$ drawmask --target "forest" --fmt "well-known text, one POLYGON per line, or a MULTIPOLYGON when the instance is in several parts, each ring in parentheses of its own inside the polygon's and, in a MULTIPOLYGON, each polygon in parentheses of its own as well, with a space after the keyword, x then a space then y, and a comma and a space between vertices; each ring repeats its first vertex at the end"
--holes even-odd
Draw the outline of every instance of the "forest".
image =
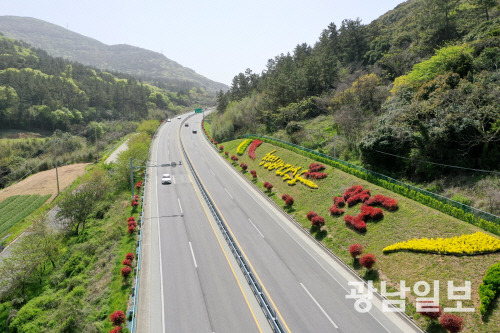
POLYGON ((395 177, 417 182, 432 181, 455 170, 443 165, 499 172, 500 158, 500 74, 497 67, 500 62, 500 10, 498 0, 408 0, 370 23, 364 25, 360 19, 344 19, 338 27, 334 22, 322 31, 315 45, 298 44, 292 52, 269 59, 265 70, 258 74, 249 69, 233 78, 230 91, 217 93, 217 112, 212 123, 212 136, 218 141, 233 139, 247 133, 264 134, 307 147, 395 177))

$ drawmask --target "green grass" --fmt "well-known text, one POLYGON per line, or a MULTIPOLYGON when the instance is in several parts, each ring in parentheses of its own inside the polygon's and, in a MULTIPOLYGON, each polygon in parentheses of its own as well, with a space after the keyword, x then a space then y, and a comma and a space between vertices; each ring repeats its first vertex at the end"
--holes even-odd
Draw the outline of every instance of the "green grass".
MULTIPOLYGON (((365 277, 365 270, 354 265, 348 251, 349 244, 362 243, 365 253, 373 253, 377 258, 376 268, 380 279, 374 283, 378 286, 381 279, 393 285, 405 279, 407 286, 412 286, 420 280, 431 284, 433 280, 440 280, 440 304, 444 307, 455 307, 457 304, 447 298, 447 282, 452 279, 457 286, 464 285, 464 281, 472 281, 472 301, 463 301, 463 307, 473 307, 477 310, 474 314, 464 313, 455 313, 465 319, 465 332, 492 332, 500 328, 500 312, 497 302, 486 322, 482 322, 479 315, 479 303, 478 288, 487 269, 500 260, 500 253, 478 256, 453 256, 404 252, 399 252, 385 255, 381 252, 385 246, 412 238, 450 237, 482 231, 488 233, 479 228, 401 196, 336 169, 329 167, 325 171, 329 177, 315 181, 319 188, 315 190, 307 188, 301 183, 291 187, 272 171, 268 171, 259 165, 261 158, 275 148, 275 154, 288 163, 306 168, 313 160, 264 142, 256 151, 256 160, 251 160, 246 152, 239 159, 238 163, 232 163, 241 173, 240 162, 248 163, 248 170, 256 170, 258 178, 254 185, 265 192, 262 183, 267 180, 275 186, 269 196, 287 212, 280 195, 286 193, 296 198, 292 210, 288 211, 305 229, 310 230, 310 223, 306 217, 307 212, 312 210, 323 216, 327 222, 323 232, 314 232, 314 236, 324 244, 344 261, 356 270, 360 276, 365 277), (341 195, 351 185, 360 185, 371 190, 371 195, 380 194, 397 199, 399 203, 399 209, 394 212, 384 211, 384 218, 378 222, 368 222, 366 234, 360 234, 346 227, 342 217, 329 217, 328 212, 333 196, 341 195)), ((237 147, 242 140, 224 142, 225 150, 235 155, 237 147)), ((426 319, 407 309, 421 327, 426 329, 428 325, 426 319)), ((360 209, 360 204, 345 209, 347 214, 357 215, 360 209)), ((408 297, 409 303, 414 303, 415 294, 408 297)), ((245 172, 244 176, 251 180, 250 172, 245 172)))
POLYGON ((0 239, 2 239, 8 234, 10 229, 32 213, 48 200, 51 194, 43 196, 37 195, 19 195, 8 197, 0 203, 0 239))

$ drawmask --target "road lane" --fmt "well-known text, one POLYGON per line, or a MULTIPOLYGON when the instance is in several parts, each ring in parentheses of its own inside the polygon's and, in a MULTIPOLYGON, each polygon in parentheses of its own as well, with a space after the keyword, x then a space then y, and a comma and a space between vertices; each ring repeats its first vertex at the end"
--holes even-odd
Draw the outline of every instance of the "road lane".
MULTIPOLYGON (((374 300, 374 306, 369 313, 357 313, 354 308, 354 300, 345 300, 351 288, 347 282, 359 280, 328 256, 323 249, 306 237, 266 200, 259 199, 260 195, 239 177, 215 152, 201 135, 194 135, 184 130, 183 135, 186 148, 196 169, 237 240, 263 282, 274 302, 292 331, 305 332, 311 331, 376 332, 399 332, 420 331, 415 326, 395 314, 382 313, 379 299, 374 300), (234 199, 228 198, 228 192, 234 199)), ((189 124, 199 126, 200 120, 197 116, 189 124)))
POLYGON ((150 168, 148 185, 155 190, 148 190, 146 207, 149 207, 143 228, 144 244, 143 263, 146 267, 140 274, 144 282, 139 293, 138 324, 138 332, 248 332, 271 331, 269 326, 256 302, 248 299, 249 289, 243 277, 236 274, 226 253, 217 235, 183 164, 179 164, 181 157, 177 140, 180 121, 162 126, 153 146, 151 165, 157 166, 150 168), (159 181, 163 173, 169 173, 176 182, 163 186, 159 181))

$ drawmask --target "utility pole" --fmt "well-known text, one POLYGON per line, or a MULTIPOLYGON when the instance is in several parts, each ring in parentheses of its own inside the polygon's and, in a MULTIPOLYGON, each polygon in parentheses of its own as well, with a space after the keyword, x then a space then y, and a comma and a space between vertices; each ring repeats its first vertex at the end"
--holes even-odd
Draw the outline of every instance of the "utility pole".
POLYGON ((54 157, 56 173, 57 189, 57 195, 61 194, 60 193, 59 183, 58 174, 57 158, 56 143, 55 138, 55 134, 54 137, 53 141, 54 151, 54 157))
POLYGON ((134 198, 134 184, 133 167, 133 158, 130 158, 130 162, 131 178, 131 186, 132 198, 134 198))

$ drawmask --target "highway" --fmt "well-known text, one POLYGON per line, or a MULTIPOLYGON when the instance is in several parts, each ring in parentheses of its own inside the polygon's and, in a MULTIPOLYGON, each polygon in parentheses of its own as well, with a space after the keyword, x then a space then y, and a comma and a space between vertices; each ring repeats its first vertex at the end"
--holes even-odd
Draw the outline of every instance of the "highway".
POLYGON ((382 311, 381 299, 374 296, 372 309, 366 313, 360 313, 355 310, 353 299, 345 299, 352 288, 347 282, 360 280, 287 218, 254 188, 215 151, 203 136, 201 129, 201 115, 195 115, 187 120, 189 127, 183 126, 180 120, 164 125, 155 143, 153 164, 161 164, 172 160, 177 162, 176 167, 158 167, 154 174, 147 207, 150 211, 144 226, 146 272, 141 272, 141 279, 148 281, 139 293, 138 332, 237 332, 270 331, 270 327, 237 266, 229 257, 233 254, 220 244, 226 240, 219 236, 185 166, 177 164, 181 159, 178 131, 192 164, 275 310, 286 332, 421 332, 418 328, 401 315, 382 311), (173 174, 174 185, 162 185, 157 181, 162 173, 173 174), (192 133, 193 128, 198 130, 197 134, 192 133))

